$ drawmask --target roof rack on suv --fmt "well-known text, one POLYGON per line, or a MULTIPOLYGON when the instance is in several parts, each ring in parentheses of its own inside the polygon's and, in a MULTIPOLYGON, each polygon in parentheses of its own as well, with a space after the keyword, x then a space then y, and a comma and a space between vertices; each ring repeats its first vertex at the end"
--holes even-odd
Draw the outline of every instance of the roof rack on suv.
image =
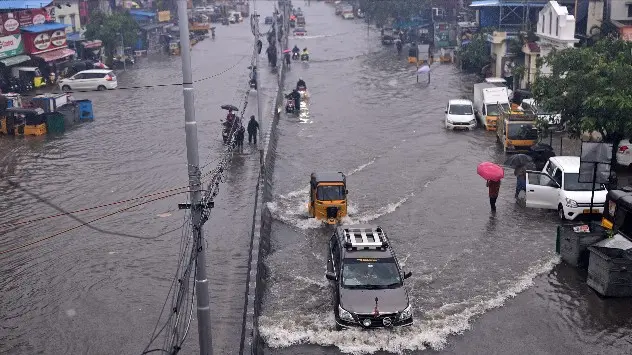
POLYGON ((388 246, 388 242, 385 234, 380 227, 375 227, 373 228, 347 228, 343 230, 344 235, 345 247, 348 249, 358 250, 360 248, 367 250, 370 249, 386 249, 388 246))

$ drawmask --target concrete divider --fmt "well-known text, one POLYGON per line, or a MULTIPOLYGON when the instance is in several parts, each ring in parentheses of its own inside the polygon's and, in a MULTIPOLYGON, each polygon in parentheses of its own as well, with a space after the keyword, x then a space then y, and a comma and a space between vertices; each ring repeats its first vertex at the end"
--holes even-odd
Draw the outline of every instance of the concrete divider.
MULTIPOLYGON (((271 215, 265 204, 273 199, 272 187, 275 158, 275 154, 278 137, 277 130, 280 114, 283 110, 284 96, 284 81, 287 68, 281 52, 281 65, 277 75, 278 83, 277 94, 273 106, 271 123, 265 132, 263 142, 264 146, 263 157, 263 162, 256 187, 255 201, 252 222, 251 238, 247 284, 240 349, 240 355, 261 354, 262 343, 259 337, 258 326, 258 319, 261 309, 261 302, 265 288, 266 270, 263 259, 269 249, 270 242, 269 238, 271 227, 271 215)), ((289 16, 289 8, 283 7, 280 11, 283 15, 284 22, 283 27, 283 36, 281 40, 282 48, 287 48, 289 27, 287 23, 289 16)))

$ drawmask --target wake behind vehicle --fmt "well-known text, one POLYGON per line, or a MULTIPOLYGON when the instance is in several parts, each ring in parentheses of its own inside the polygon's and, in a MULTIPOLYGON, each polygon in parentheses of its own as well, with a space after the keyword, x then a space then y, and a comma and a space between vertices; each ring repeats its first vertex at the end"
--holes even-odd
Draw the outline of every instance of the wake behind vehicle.
POLYGON ((309 216, 324 221, 328 224, 334 224, 340 221, 343 217, 347 216, 347 203, 346 176, 341 172, 325 172, 321 173, 312 173, 310 180, 310 199, 308 205, 308 212, 309 216))
POLYGON ((445 125, 446 129, 457 130, 471 130, 476 128, 476 119, 474 113, 473 105, 471 101, 462 99, 454 99, 449 101, 445 111, 445 125))
POLYGON ((386 234, 382 228, 376 225, 348 225, 337 227, 329 242, 329 248, 326 278, 331 281, 334 294, 334 313, 336 330, 353 327, 367 329, 409 326, 413 324, 413 314, 407 291, 403 281, 411 276, 411 272, 404 273, 390 245, 386 234))

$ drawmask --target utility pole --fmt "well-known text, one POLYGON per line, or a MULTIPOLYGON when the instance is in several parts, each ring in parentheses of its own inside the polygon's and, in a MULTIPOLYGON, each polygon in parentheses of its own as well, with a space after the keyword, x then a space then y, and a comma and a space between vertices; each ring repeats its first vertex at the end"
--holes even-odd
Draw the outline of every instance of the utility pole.
POLYGON ((123 36, 122 32, 117 33, 120 35, 121 43, 121 57, 123 62, 124 70, 125 72, 126 70, 126 59, 124 43, 123 36))
POLYGON ((260 16, 255 10, 250 20, 253 21, 253 25, 255 38, 255 49, 254 47, 255 55, 255 76, 258 82, 257 85, 257 113, 259 121, 260 126, 258 132, 258 136, 259 146, 258 146, 260 157, 260 165, 263 166, 264 162, 263 156, 264 152, 263 132, 264 128, 264 122, 262 98, 260 94, 261 88, 261 78, 259 74, 260 65, 259 58, 260 54, 258 51, 258 42, 261 38, 259 30, 259 20, 260 16))
POLYGON ((194 99, 189 31, 189 25, 186 0, 177 0, 178 22, 180 33, 181 52, 183 79, 183 89, 185 116, 185 126, 189 183, 193 229, 195 241, 194 245, 197 249, 196 258, 196 269, 195 290, 197 297, 197 312, 200 355, 212 355, 212 344, 210 328, 210 313, 209 290, 206 269, 205 246, 202 225, 202 212, 201 179, 199 167, 199 161, 196 120, 195 118, 194 99))

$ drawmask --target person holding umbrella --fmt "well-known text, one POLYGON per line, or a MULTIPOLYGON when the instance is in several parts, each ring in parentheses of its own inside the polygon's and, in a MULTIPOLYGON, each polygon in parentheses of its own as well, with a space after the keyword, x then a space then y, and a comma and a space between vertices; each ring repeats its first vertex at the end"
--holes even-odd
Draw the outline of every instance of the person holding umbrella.
POLYGON ((504 176, 504 170, 502 167, 490 162, 484 162, 479 164, 477 168, 477 172, 480 176, 486 180, 486 186, 488 187, 489 199, 492 213, 496 211, 496 203, 499 193, 500 185, 500 181, 504 176))
POLYGON ((531 156, 524 154, 517 154, 508 158, 505 162, 505 164, 514 168, 514 174, 517 180, 516 185, 515 199, 519 200, 521 191, 525 191, 525 198, 526 196, 526 167, 533 164, 533 159, 531 156))

